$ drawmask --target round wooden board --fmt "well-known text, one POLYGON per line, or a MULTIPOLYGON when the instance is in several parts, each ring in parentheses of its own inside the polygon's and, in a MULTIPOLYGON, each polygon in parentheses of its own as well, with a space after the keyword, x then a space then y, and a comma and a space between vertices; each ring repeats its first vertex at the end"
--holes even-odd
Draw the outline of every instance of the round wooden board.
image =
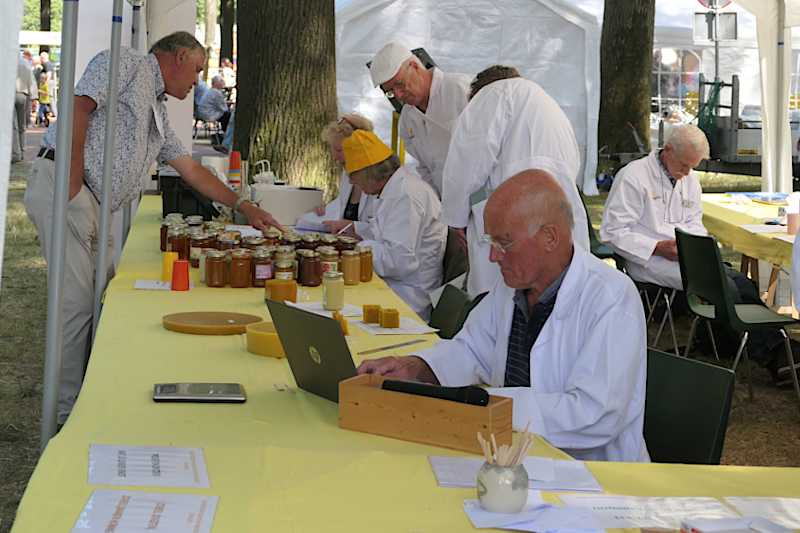
POLYGON ((253 315, 229 312, 187 312, 166 315, 162 317, 162 323, 165 329, 182 333, 202 335, 226 335, 245 334, 247 325, 252 323, 261 322, 264 318, 253 315))

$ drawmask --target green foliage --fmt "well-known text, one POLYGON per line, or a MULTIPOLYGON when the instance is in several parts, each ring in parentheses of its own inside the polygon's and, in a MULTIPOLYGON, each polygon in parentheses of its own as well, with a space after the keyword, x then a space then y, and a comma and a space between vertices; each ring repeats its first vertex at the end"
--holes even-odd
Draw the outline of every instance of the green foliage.
MULTIPOLYGON (((40 31, 40 0, 24 0, 24 9, 22 25, 21 29, 28 31, 40 31)), ((63 4, 62 0, 51 0, 51 31, 61 31, 62 16, 63 4)))

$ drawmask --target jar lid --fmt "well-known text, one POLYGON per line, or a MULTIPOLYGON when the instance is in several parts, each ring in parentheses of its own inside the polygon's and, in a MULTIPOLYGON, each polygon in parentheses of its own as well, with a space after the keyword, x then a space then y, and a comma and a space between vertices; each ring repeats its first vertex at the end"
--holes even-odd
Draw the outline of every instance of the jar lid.
POLYGON ((314 242, 319 240, 319 234, 317 233, 307 233, 302 236, 302 240, 305 242, 314 242))
POLYGON ((312 250, 302 249, 301 250, 297 250, 296 254, 302 257, 307 257, 312 256, 310 255, 314 253, 312 250))
POLYGON ((324 242, 329 243, 335 243, 337 240, 337 235, 326 234, 321 236, 321 240, 324 242))
POLYGON ((354 250, 344 250, 341 252, 342 256, 349 256, 347 257, 354 256, 358 256, 359 254, 360 253, 354 250))
POLYGON ((293 269, 294 265, 292 260, 280 259, 276 262, 276 267, 279 268, 286 268, 293 269))
POLYGON ((192 215, 185 217, 185 220, 192 225, 201 224, 203 223, 203 216, 201 215, 192 215))
POLYGON ((339 236, 337 240, 341 243, 350 244, 354 244, 358 242, 358 240, 352 237, 346 236, 339 236))
POLYGON ((320 253, 321 254, 334 254, 338 255, 338 251, 334 248, 329 246, 320 246, 322 247, 318 247, 316 251, 320 253))
POLYGON ((278 229, 274 227, 271 227, 266 230, 265 234, 267 237, 274 238, 279 238, 282 236, 282 232, 278 229))
POLYGON ((192 239, 197 240, 204 240, 209 238, 209 234, 201 230, 199 231, 194 231, 191 233, 192 239))
POLYGON ((218 242, 223 243, 230 244, 234 244, 234 245, 239 243, 239 239, 234 237, 228 236, 224 234, 219 234, 217 237, 218 242))
POLYGON ((225 258, 226 254, 225 251, 217 250, 215 250, 211 249, 213 250, 208 250, 206 253, 206 257, 209 258, 225 258))
POLYGON ((249 249, 245 249, 239 248, 240 249, 235 249, 231 251, 232 257, 241 258, 249 258, 252 254, 252 253, 249 249))
POLYGON ((302 239, 301 238, 298 234, 288 233, 283 236, 284 240, 288 242, 298 242, 302 239))
POLYGON ((276 253, 281 254, 290 254, 294 252, 294 247, 289 245, 281 245, 276 247, 276 253))
POLYGON ((168 236, 178 236, 187 235, 188 233, 185 227, 183 226, 171 226, 168 230, 168 236))
POLYGON ((253 258, 261 259, 270 258, 271 258, 271 251, 265 247, 258 247, 257 249, 253 251, 253 258))
POLYGON ((363 253, 372 251, 371 247, 366 245, 359 245, 358 248, 359 252, 363 253))
POLYGON ((163 218, 166 220, 181 220, 181 222, 184 218, 183 214, 178 212, 171 212, 173 213, 169 213, 163 218))
POLYGON ((243 241, 244 242, 251 245, 258 245, 262 244, 266 242, 264 238, 259 236, 250 236, 244 238, 243 241))
POLYGON ((332 280, 343 279, 343 274, 342 272, 334 271, 326 271, 322 276, 326 279, 332 280))

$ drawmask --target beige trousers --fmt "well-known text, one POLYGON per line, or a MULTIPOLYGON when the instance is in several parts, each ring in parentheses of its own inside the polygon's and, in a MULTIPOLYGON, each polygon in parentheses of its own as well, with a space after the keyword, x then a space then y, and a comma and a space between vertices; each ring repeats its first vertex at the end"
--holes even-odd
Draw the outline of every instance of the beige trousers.
MULTIPOLYGON (((66 421, 80 390, 91 347, 91 335, 94 295, 95 262, 97 249, 99 214, 98 202, 85 184, 79 193, 67 204, 67 219, 62 308, 63 347, 58 400, 58 423, 62 424, 66 421)), ((37 158, 34 162, 25 193, 24 202, 29 217, 36 226, 44 258, 50 263, 53 224, 54 162, 44 158, 37 158)), ((113 245, 110 238, 109 243, 109 263, 113 257, 113 245)), ((113 275, 113 263, 107 272, 106 283, 113 275)))

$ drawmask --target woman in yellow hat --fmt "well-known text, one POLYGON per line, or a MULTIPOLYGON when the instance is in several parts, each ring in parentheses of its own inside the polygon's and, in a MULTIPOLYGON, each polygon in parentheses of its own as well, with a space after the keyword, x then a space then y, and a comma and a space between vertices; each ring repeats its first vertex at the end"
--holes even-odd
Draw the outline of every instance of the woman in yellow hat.
MULTIPOLYGON (((441 204, 435 192, 413 169, 401 165, 396 155, 371 131, 357 130, 342 142, 346 170, 352 184, 361 188, 364 193, 378 198, 375 215, 364 232, 350 226, 348 231, 363 240, 361 244, 372 248, 375 272, 417 313, 427 321, 432 305, 428 294, 442 284, 442 265, 448 228, 441 221, 441 204)), ((349 221, 339 220, 326 223, 333 232, 348 226, 349 221)))

